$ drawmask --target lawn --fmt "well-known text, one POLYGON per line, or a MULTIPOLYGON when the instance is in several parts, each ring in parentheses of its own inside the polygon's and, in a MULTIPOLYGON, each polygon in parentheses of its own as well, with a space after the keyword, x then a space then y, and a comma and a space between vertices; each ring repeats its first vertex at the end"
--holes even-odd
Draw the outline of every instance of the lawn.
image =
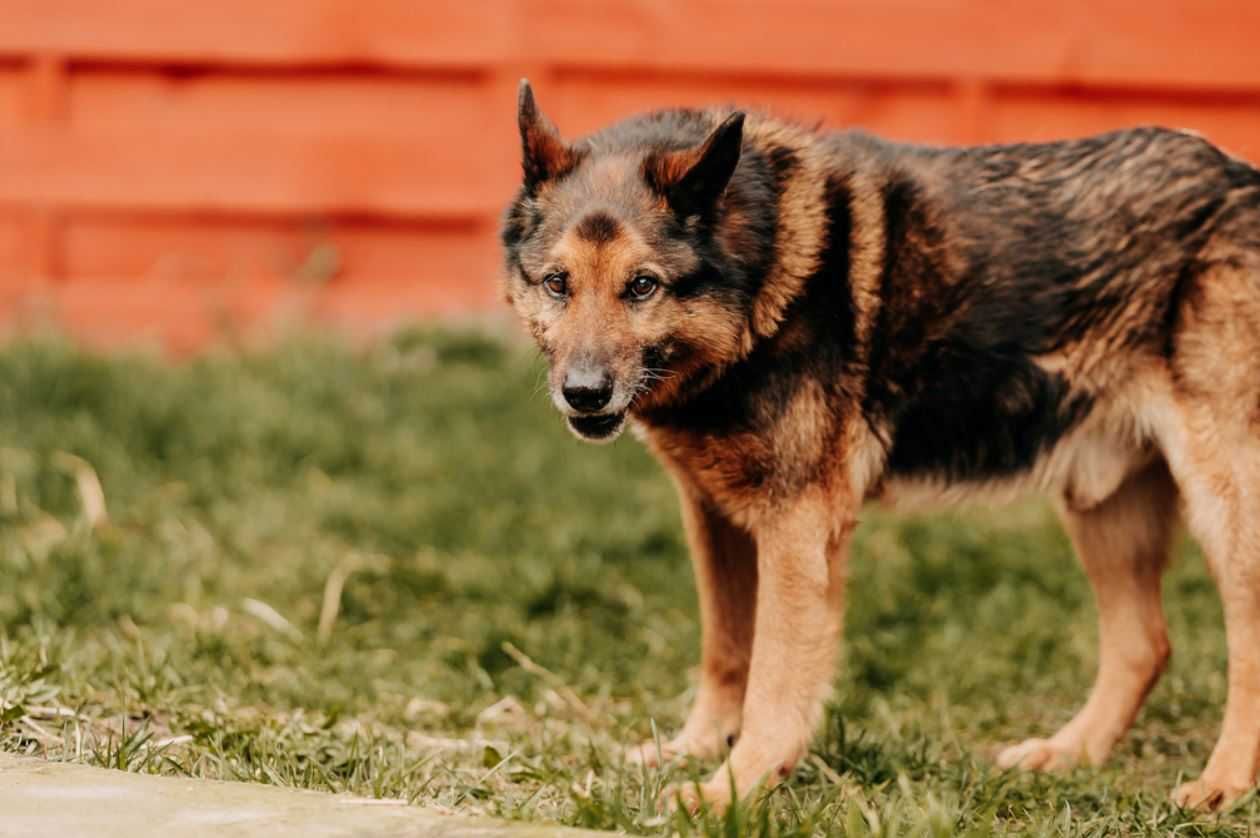
POLYGON ((223 352, 176 364, 140 355, 103 359, 50 340, 0 348, 0 749, 145 772, 241 780, 404 799, 447 810, 650 834, 899 835, 1073 834, 1244 835, 1260 827, 1255 796, 1227 816, 1196 819, 1165 802, 1176 781, 1199 771, 1214 740, 1224 695, 1224 645, 1217 598, 1195 549, 1186 543, 1165 587, 1175 652, 1170 670, 1109 767, 1050 778, 999 772, 989 761, 1000 743, 1052 732, 1082 701, 1093 673, 1095 628, 1089 591, 1052 516, 1041 506, 902 519, 870 511, 858 530, 843 662, 827 721, 810 757, 784 788, 720 821, 661 817, 653 801, 662 784, 712 769, 696 764, 645 773, 622 764, 616 745, 674 729, 686 710, 698 648, 693 588, 671 486, 636 441, 595 448, 572 440, 540 391, 541 370, 533 354, 472 334, 409 332, 365 350, 301 340, 264 352, 223 352))

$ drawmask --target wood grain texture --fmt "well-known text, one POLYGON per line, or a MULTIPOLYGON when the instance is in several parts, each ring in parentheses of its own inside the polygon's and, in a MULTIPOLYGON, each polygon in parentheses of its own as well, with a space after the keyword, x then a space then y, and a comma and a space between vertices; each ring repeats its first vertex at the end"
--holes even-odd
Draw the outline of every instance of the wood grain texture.
MULTIPOLYGON (((643 108, 737 101, 831 127, 857 126, 909 142, 968 143, 1072 136, 1149 122, 1191 128, 1245 158, 1260 160, 1260 5, 1248 0, 1062 0, 1007 4, 989 0, 704 0, 594 4, 573 0, 474 0, 453 4, 382 0, 276 0, 175 6, 158 0, 7 0, 0 34, 0 320, 31 309, 74 312, 63 320, 76 332, 114 344, 134 336, 142 304, 161 288, 128 296, 98 291, 160 282, 212 290, 237 283, 242 323, 267 310, 271 292, 239 277, 263 277, 283 291, 322 269, 333 277, 309 317, 363 332, 408 318, 495 308, 498 258, 494 227, 519 174, 513 103, 516 78, 530 75, 544 108, 566 134, 577 135, 643 108), (336 267, 311 268, 311 248, 336 267)), ((174 322, 216 323, 214 305, 188 295, 168 302, 158 333, 175 330, 174 322)), ((214 327, 196 326, 185 344, 214 338, 214 327)))

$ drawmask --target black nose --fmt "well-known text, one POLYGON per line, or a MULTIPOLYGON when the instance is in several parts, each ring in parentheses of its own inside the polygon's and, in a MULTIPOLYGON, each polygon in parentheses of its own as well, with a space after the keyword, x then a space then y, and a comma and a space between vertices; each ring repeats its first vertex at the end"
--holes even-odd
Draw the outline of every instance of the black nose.
POLYGON ((607 406, 613 394, 613 381, 604 371, 574 369, 566 375, 562 390, 565 401, 575 410, 584 413, 596 412, 607 406))

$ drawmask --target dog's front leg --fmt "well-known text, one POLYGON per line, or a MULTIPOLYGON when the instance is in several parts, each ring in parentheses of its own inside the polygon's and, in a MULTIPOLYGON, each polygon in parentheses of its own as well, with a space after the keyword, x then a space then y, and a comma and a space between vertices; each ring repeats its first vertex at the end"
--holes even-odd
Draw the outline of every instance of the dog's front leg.
POLYGON ((845 544, 855 509, 828 492, 811 491, 761 519, 753 528, 757 549, 758 584, 752 658, 744 705, 742 734, 722 767, 698 790, 684 786, 666 792, 671 800, 678 799, 694 811, 703 801, 719 810, 731 802, 732 790, 738 798, 760 786, 772 786, 786 777, 804 754, 819 721, 824 699, 830 686, 841 624, 847 550, 845 544))
POLYGON ((751 653, 756 603, 757 575, 756 547, 750 534, 737 526, 684 480, 678 480, 683 520, 695 576, 701 622, 702 642, 700 674, 696 698, 681 732, 664 742, 647 741, 630 750, 629 759, 654 766, 659 760, 685 756, 707 758, 718 756, 739 734, 751 653))

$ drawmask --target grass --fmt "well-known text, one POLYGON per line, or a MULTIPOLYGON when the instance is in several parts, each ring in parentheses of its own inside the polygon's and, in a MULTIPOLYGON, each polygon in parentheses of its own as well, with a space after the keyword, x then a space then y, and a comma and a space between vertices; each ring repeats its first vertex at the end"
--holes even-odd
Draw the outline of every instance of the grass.
POLYGON ((1051 731, 1073 713, 1093 677, 1095 632, 1089 592, 1052 517, 1039 505, 1002 512, 895 518, 871 511, 858 531, 842 672, 825 727, 806 763, 782 789, 721 819, 664 818, 652 803, 665 781, 700 776, 710 765, 643 773, 622 764, 615 745, 675 728, 686 710, 698 648, 693 589, 670 486, 636 442, 589 448, 571 439, 538 391, 539 369, 532 357, 477 336, 413 332, 365 351, 306 341, 255 354, 222 353, 177 365, 141 356, 102 359, 54 342, 19 343, 0 350, 0 749, 133 771, 232 779, 396 798, 455 811, 642 833, 805 835, 1247 835, 1260 826, 1255 797, 1227 815, 1197 819, 1166 802, 1174 783, 1199 771, 1213 742, 1224 697, 1224 644, 1216 595, 1193 548, 1186 545, 1167 583, 1175 662, 1109 767, 1049 778, 1002 773, 989 762, 997 744, 1051 731))

